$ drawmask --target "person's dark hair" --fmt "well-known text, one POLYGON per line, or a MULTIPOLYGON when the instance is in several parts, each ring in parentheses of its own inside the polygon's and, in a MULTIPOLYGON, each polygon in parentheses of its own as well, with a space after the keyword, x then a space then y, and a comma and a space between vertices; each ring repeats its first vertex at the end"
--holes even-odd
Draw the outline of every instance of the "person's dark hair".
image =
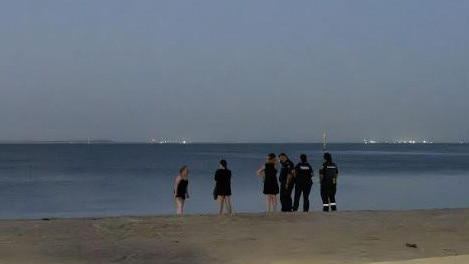
POLYGON ((227 161, 226 160, 222 160, 221 159, 220 164, 223 168, 228 169, 227 165, 227 161))
POLYGON ((279 157, 285 156, 284 157, 288 158, 288 157, 285 153, 281 153, 280 152, 279 157))
POLYGON ((181 175, 183 171, 189 168, 187 167, 189 166, 185 165, 181 167, 179 171, 179 172, 181 175))
POLYGON ((271 154, 268 154, 268 156, 271 160, 272 159, 276 158, 276 155, 273 153, 269 153, 271 154))
POLYGON ((305 154, 301 154, 300 157, 301 162, 307 162, 307 155, 305 154))
POLYGON ((324 155, 324 159, 328 162, 332 162, 332 157, 330 153, 326 152, 324 155))

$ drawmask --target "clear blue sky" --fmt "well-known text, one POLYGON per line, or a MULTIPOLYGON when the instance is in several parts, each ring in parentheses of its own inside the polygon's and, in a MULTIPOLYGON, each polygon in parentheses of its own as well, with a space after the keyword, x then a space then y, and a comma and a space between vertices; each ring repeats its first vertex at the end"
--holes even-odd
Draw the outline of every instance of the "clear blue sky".
POLYGON ((151 138, 184 138, 194 141, 320 141, 323 130, 327 132, 332 141, 359 141, 364 138, 387 139, 413 138, 440 141, 469 141, 469 1, 396 0, 388 1, 214 1, 138 1, 6 0, 0 2, 0 140, 45 140, 79 138, 94 138, 145 142, 151 138))

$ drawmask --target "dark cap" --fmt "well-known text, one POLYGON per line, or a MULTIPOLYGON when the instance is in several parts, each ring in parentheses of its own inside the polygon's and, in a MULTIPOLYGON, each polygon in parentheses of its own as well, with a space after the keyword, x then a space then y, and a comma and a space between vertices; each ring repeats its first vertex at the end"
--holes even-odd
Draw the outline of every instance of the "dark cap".
POLYGON ((307 162, 307 155, 305 154, 301 154, 300 157, 301 162, 307 162))
POLYGON ((283 156, 287 157, 287 155, 286 154, 282 152, 282 153, 279 154, 279 157, 283 156))

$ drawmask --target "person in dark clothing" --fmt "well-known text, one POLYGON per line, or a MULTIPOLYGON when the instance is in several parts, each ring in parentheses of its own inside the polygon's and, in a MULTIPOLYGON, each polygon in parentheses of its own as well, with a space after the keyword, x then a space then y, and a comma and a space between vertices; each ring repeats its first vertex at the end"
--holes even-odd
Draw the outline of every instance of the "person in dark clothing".
POLYGON ((187 166, 183 166, 180 170, 178 175, 175 180, 174 189, 174 196, 176 203, 176 211, 177 215, 183 215, 185 200, 190 197, 189 196, 188 183, 189 185, 188 178, 189 170, 187 166))
POLYGON ((230 216, 232 213, 232 208, 230 199, 231 193, 231 175, 232 177, 231 171, 227 168, 227 164, 226 160, 220 160, 220 168, 216 171, 214 179, 215 179, 216 183, 215 189, 215 193, 217 197, 218 207, 218 214, 223 214, 223 206, 225 203, 227 212, 230 216))
POLYGON ((312 179, 314 174, 311 165, 308 163, 306 154, 302 154, 300 157, 300 162, 296 165, 295 170, 295 193, 294 200, 293 211, 297 211, 299 207, 299 201, 302 194, 303 196, 303 211, 308 213, 310 205, 309 200, 309 195, 313 184, 312 179))
POLYGON ((277 161, 275 153, 270 153, 267 158, 267 162, 257 171, 257 176, 262 177, 263 175, 264 181, 264 185, 263 192, 266 196, 266 202, 267 212, 277 211, 277 195, 279 192, 279 187, 277 177, 277 161))
POLYGON ((294 164, 290 161, 288 157, 285 153, 280 153, 279 157, 281 165, 281 170, 279 178, 280 186, 280 194, 281 212, 292 212, 292 193, 294 185, 294 179, 293 175, 294 171, 294 164))
POLYGON ((328 212, 330 208, 333 212, 337 210, 336 198, 335 200, 338 173, 338 168, 336 164, 332 161, 332 157, 330 153, 324 153, 324 162, 320 171, 321 192, 321 196, 323 203, 323 211, 328 212))

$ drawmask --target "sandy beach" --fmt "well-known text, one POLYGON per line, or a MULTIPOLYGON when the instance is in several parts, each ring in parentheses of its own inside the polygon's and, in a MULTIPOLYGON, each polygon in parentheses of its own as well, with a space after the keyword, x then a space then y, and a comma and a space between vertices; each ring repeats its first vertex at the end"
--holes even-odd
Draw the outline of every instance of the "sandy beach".
POLYGON ((72 219, 8 220, 0 221, 0 263, 10 264, 23 263, 189 263, 267 263, 276 264, 299 263, 402 263, 410 264, 429 263, 469 263, 469 209, 447 209, 443 210, 409 211, 363 211, 328 213, 321 212, 286 214, 238 214, 230 217, 213 215, 134 217, 72 219))

